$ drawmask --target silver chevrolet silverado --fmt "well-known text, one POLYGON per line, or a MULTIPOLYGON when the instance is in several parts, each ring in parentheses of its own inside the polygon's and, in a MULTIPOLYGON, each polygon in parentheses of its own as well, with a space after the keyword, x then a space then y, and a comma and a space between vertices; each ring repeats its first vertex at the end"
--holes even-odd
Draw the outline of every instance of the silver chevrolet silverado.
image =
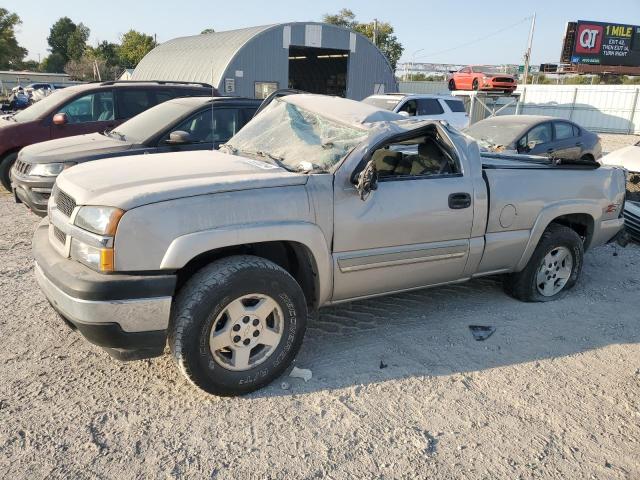
POLYGON ((624 170, 531 157, 481 156, 475 141, 441 122, 411 120, 357 101, 314 95, 292 95, 274 100, 220 150, 116 158, 74 167, 59 176, 45 219, 34 235, 35 275, 44 294, 65 322, 121 360, 160 356, 167 344, 182 373, 199 388, 220 395, 243 394, 262 387, 283 373, 301 346, 309 312, 331 304, 501 274, 507 293, 521 300, 539 302, 561 298, 579 279, 585 250, 609 241, 623 228, 624 170))

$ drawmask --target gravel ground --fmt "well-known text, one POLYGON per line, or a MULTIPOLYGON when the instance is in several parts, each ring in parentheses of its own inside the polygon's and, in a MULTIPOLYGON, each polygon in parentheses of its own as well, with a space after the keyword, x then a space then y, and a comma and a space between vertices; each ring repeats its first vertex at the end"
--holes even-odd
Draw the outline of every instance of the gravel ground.
MULTIPOLYGON (((476 280, 464 285, 420 291, 326 309, 310 326, 296 365, 314 371, 310 382, 286 377, 259 392, 237 399, 210 397, 187 384, 168 357, 120 364, 63 325, 40 293, 33 278, 30 240, 38 219, 0 191, 0 366, 0 479, 67 478, 479 478, 640 478, 640 317, 640 247, 631 245, 624 249, 609 244, 586 254, 583 279, 565 299, 544 304, 523 304, 505 295, 496 279, 476 280), (469 324, 493 325, 497 331, 483 343, 472 340, 469 324)), ((631 141, 606 135, 607 145, 631 141)))
POLYGON ((598 136, 600 137, 603 150, 603 154, 609 153, 617 149, 625 146, 634 144, 640 141, 640 135, 632 135, 610 134, 599 133, 598 136))

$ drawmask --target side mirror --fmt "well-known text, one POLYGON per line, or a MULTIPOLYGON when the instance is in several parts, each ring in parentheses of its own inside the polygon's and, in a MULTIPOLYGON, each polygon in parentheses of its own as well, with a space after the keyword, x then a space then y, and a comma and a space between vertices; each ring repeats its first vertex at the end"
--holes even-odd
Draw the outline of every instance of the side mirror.
POLYGON ((355 186, 361 200, 366 200, 372 191, 377 190, 378 182, 378 174, 374 161, 369 161, 363 170, 358 174, 355 186))
POLYGON ((170 133, 167 143, 176 145, 183 144, 191 143, 192 139, 191 135, 187 132, 183 131, 175 131, 170 133))
POLYGON ((53 124, 58 126, 62 126, 68 123, 68 117, 66 113, 58 113, 53 116, 53 124))
POLYGON ((398 114, 404 117, 410 117, 410 114, 406 111, 401 111, 399 112, 398 113, 398 114))

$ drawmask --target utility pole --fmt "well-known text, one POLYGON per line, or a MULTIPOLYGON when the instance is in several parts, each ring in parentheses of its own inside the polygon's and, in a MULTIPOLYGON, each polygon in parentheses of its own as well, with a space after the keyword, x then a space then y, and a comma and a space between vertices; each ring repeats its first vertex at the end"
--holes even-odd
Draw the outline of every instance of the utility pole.
POLYGON ((533 14, 528 40, 527 49, 524 56, 525 65, 524 63, 524 73, 523 84, 526 86, 529 72, 531 54, 532 46, 534 31, 535 27, 536 13, 533 14))
POLYGON ((378 28, 378 20, 376 19, 374 19, 373 36, 373 42, 376 47, 378 46, 377 38, 378 28))

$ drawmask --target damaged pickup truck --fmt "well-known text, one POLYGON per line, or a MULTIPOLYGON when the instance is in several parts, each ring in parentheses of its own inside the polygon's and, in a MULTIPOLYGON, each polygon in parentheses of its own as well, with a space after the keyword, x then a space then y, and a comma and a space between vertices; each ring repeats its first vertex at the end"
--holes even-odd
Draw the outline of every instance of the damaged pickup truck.
POLYGON ((480 276, 503 274, 506 291, 519 300, 541 302, 560 298, 579 281, 585 250, 611 240, 623 228, 624 171, 617 168, 551 163, 548 159, 494 155, 482 158, 474 140, 439 122, 410 120, 366 104, 339 98, 301 94, 275 99, 220 150, 115 158, 75 167, 59 175, 48 213, 34 236, 35 273, 42 291, 67 323, 120 360, 160 356, 167 344, 182 373, 194 384, 209 392, 222 395, 244 394, 267 384, 283 373, 297 353, 304 336, 308 313, 326 305, 432 286, 461 282, 480 276))

